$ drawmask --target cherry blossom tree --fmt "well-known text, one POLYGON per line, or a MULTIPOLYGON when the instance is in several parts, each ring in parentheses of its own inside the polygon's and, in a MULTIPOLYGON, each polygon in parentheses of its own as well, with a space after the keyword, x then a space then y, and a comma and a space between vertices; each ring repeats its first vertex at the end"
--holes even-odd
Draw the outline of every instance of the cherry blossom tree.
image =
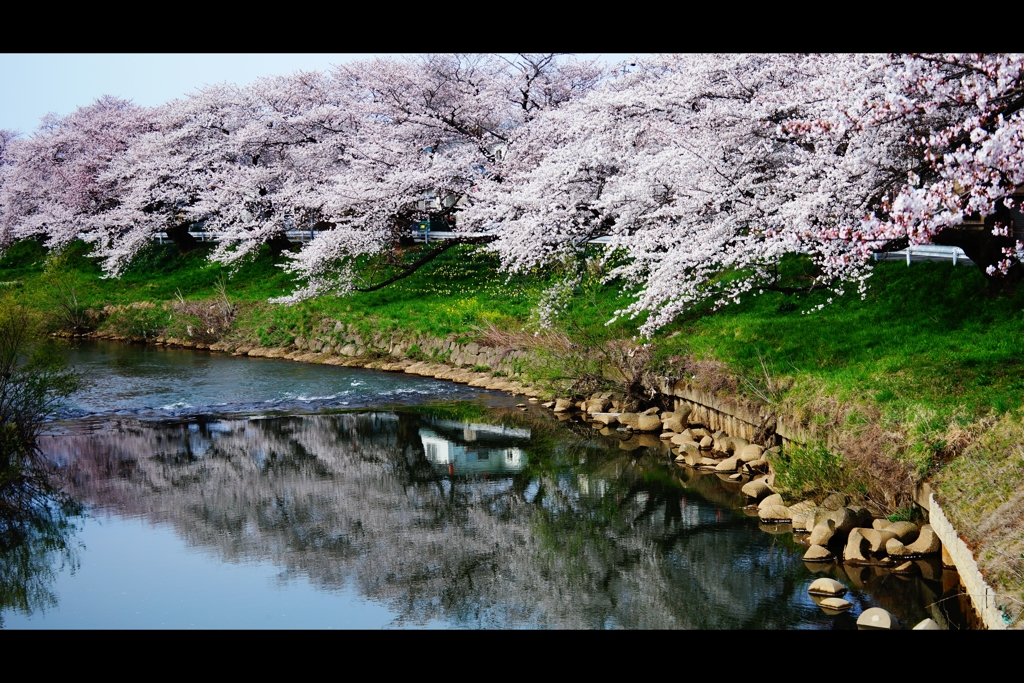
POLYGON ((536 119, 509 159, 504 182, 490 202, 478 204, 466 217, 473 222, 501 224, 501 237, 493 246, 510 270, 523 270, 571 252, 590 239, 608 235, 612 249, 624 249, 628 258, 610 274, 637 290, 638 298, 623 314, 651 313, 642 330, 648 334, 690 307, 708 300, 724 305, 755 288, 779 287, 776 265, 785 252, 804 252, 822 269, 818 285, 834 285, 864 277, 855 264, 843 259, 844 243, 818 239, 825 206, 833 221, 864 217, 863 192, 849 192, 865 171, 862 156, 823 151, 784 131, 779 124, 798 116, 815 116, 841 102, 849 86, 842 74, 872 69, 872 57, 846 59, 836 56, 688 55, 659 57, 640 62, 596 92, 536 119))
POLYGON ((779 279, 778 265, 784 254, 803 254, 817 269, 809 288, 863 292, 872 271, 871 252, 930 242, 960 245, 998 288, 1024 274, 1024 217, 1013 197, 1024 180, 1021 113, 1023 60, 1012 55, 667 55, 619 66, 614 73, 563 55, 521 55, 511 58, 495 55, 429 55, 411 59, 377 59, 260 80, 246 87, 214 86, 151 111, 108 97, 65 117, 51 117, 28 139, 0 134, 0 236, 4 242, 41 234, 53 248, 80 237, 94 244, 107 272, 116 276, 158 232, 166 232, 184 251, 195 246, 188 229, 198 223, 219 237, 211 258, 232 266, 267 244, 283 251, 288 228, 310 229, 316 237, 285 265, 306 284, 282 301, 388 286, 458 244, 488 243, 512 272, 575 255, 588 240, 603 236, 618 257, 609 275, 634 293, 634 303, 615 315, 646 316, 645 335, 699 304, 728 305, 765 290, 793 291, 779 279), (454 227, 458 238, 422 247, 409 240, 410 226, 429 219, 454 227))
POLYGON ((284 300, 291 301, 328 292, 377 289, 399 280, 456 245, 491 241, 486 226, 465 231, 456 239, 445 241, 432 248, 416 249, 409 244, 410 226, 429 218, 454 227, 454 215, 475 202, 483 186, 501 182, 500 161, 528 123, 540 112, 558 107, 593 88, 603 73, 598 66, 552 55, 520 55, 513 60, 494 55, 431 55, 412 60, 381 59, 340 66, 332 73, 346 119, 332 150, 340 159, 318 192, 307 193, 316 203, 304 208, 332 226, 294 257, 289 269, 307 280, 308 285, 284 300))
POLYGON ((902 139, 910 146, 904 177, 888 186, 875 211, 849 238, 870 245, 886 239, 915 244, 931 242, 959 246, 989 275, 992 292, 998 292, 1005 283, 1020 280, 1024 218, 1014 197, 1024 180, 1024 59, 1021 55, 993 54, 958 55, 922 54, 895 57, 883 73, 884 92, 851 115, 860 135, 877 135, 877 130, 896 129, 887 136, 902 139))
POLYGON ((49 248, 60 248, 108 220, 108 215, 120 202, 121 192, 116 183, 103 175, 111 163, 126 151, 133 141, 152 128, 151 111, 115 97, 106 96, 65 116, 48 115, 38 131, 28 138, 13 139, 8 133, 4 142, 3 182, 0 186, 0 240, 5 244, 28 237, 43 237, 49 248))
MULTIPOLYGON (((16 168, 12 147, 16 144, 19 135, 16 131, 5 129, 0 129, 0 202, 2 202, 5 196, 4 189, 10 178, 14 176, 16 168)), ((4 205, 0 203, 0 250, 11 241, 9 228, 3 228, 6 224, 6 213, 4 205)))
POLYGON ((777 265, 785 253, 805 254, 818 268, 810 288, 829 288, 839 296, 851 285, 864 293, 872 251, 940 239, 956 241, 955 227, 965 216, 951 198, 977 196, 970 208, 984 215, 996 205, 980 198, 1011 194, 1020 168, 1007 148, 1016 144, 1016 128, 1006 127, 1000 147, 982 148, 987 134, 973 133, 978 149, 960 148, 959 156, 940 157, 936 149, 952 151, 969 142, 973 117, 986 118, 997 128, 1015 106, 1019 60, 1001 57, 966 83, 961 59, 922 56, 822 55, 687 55, 645 59, 588 96, 538 117, 510 154, 503 172, 507 181, 466 214, 467 222, 502 225, 501 236, 493 246, 509 270, 522 270, 574 253, 589 239, 604 236, 627 256, 609 275, 635 291, 635 303, 616 314, 649 315, 640 330, 648 335, 691 307, 709 301, 719 306, 738 302, 741 295, 785 288, 779 280, 777 265), (980 91, 997 101, 999 109, 978 115, 980 91), (934 85, 953 80, 959 85, 943 90, 934 85), (927 190, 919 190, 922 177, 933 178, 927 190), (965 172, 960 158, 969 158, 973 166, 965 172))
MULTIPOLYGON (((197 225, 215 232, 236 229, 236 223, 242 221, 252 231, 270 240, 282 232, 279 216, 269 221, 273 207, 264 199, 269 187, 273 187, 275 172, 267 159, 260 165, 258 154, 246 146, 239 133, 258 118, 258 106, 248 92, 232 86, 221 85, 204 88, 190 96, 168 103, 157 112, 153 131, 137 139, 128 151, 109 169, 106 177, 117 183, 122 190, 121 200, 115 213, 117 219, 93 238, 107 272, 119 274, 140 249, 150 243, 156 233, 164 232, 184 252, 199 246, 189 229, 197 225)), ((229 236, 222 248, 233 244, 229 236)))
POLYGON ((341 66, 328 73, 310 72, 260 80, 247 87, 216 86, 164 106, 157 117, 156 130, 140 139, 108 175, 124 189, 115 224, 132 226, 127 230, 109 230, 95 240, 109 272, 118 273, 155 232, 164 231, 187 249, 188 226, 199 223, 217 235, 218 245, 210 258, 233 265, 268 243, 280 251, 288 244, 284 232, 289 228, 309 229, 320 236, 289 264, 293 270, 311 283, 294 298, 347 289, 360 269, 365 279, 354 286, 375 289, 399 279, 454 245, 491 238, 472 235, 425 250, 410 248, 410 227, 428 217, 448 224, 482 182, 493 181, 493 167, 518 129, 537 112, 558 105, 591 88, 602 73, 598 67, 553 55, 523 55, 511 60, 492 55, 431 55, 412 60, 381 59, 341 66))
POLYGON ((10 148, 12 144, 18 137, 18 133, 15 131, 4 129, 0 129, 0 164, 8 163, 8 157, 10 148))

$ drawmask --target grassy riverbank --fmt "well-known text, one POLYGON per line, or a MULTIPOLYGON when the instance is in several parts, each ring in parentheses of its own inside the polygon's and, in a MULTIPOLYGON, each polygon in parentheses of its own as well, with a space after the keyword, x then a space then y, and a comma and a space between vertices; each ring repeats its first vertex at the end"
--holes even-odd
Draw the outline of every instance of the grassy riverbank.
MULTIPOLYGON (((267 252, 232 275, 206 261, 204 250, 180 256, 171 245, 153 245, 119 281, 104 279, 83 245, 76 245, 56 268, 35 243, 19 243, 0 260, 0 285, 25 305, 45 312, 52 330, 78 325, 132 337, 168 337, 280 347, 323 333, 340 321, 364 334, 417 335, 527 348, 535 361, 522 369, 531 380, 576 381, 577 391, 623 390, 622 382, 644 372, 680 378, 722 395, 740 394, 802 420, 830 446, 812 445, 776 463, 779 481, 795 492, 817 495, 829 490, 861 491, 899 515, 913 514, 908 502, 917 482, 931 479, 969 537, 977 529, 992 530, 972 537, 981 564, 1002 591, 1024 601, 1024 522, 1019 509, 1024 496, 1024 421, 1024 295, 987 300, 983 278, 975 268, 942 264, 879 263, 864 301, 851 292, 819 311, 807 314, 830 294, 791 295, 768 293, 718 311, 696 310, 661 331, 647 344, 635 338, 638 319, 604 324, 629 301, 613 284, 603 285, 597 262, 591 263, 552 328, 539 334, 534 311, 545 289, 565 273, 554 270, 509 278, 498 272, 493 258, 477 248, 454 249, 413 276, 385 290, 342 298, 324 297, 292 306, 270 305, 266 299, 288 293, 294 284, 267 252)), ((793 259, 783 268, 792 284, 807 280, 807 265, 793 259)))

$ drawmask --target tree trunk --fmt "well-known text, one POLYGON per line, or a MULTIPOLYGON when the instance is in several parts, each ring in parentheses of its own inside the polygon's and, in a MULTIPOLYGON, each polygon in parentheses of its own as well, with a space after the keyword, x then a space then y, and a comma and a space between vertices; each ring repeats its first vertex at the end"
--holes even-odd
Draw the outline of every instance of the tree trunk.
POLYGON ((280 254, 283 252, 291 249, 292 245, 287 236, 286 231, 281 231, 276 233, 266 242, 275 256, 280 254))
POLYGON ((1024 275, 1024 267, 1016 262, 1005 276, 997 271, 992 276, 987 272, 990 266, 998 267, 998 263, 1006 258, 1002 249, 1014 247, 1018 239, 1024 239, 1024 222, 1015 219, 1014 213, 1000 203, 996 211, 984 219, 984 223, 968 223, 945 229, 934 237, 933 243, 946 246, 960 247, 964 252, 980 269, 988 281, 988 295, 993 298, 1005 293, 1009 295, 1024 275), (1009 228, 1005 237, 993 233, 996 223, 1009 228))
POLYGON ((188 224, 182 224, 173 227, 167 228, 166 233, 169 239, 171 239, 181 253, 185 253, 199 248, 199 243, 191 234, 188 229, 188 224))

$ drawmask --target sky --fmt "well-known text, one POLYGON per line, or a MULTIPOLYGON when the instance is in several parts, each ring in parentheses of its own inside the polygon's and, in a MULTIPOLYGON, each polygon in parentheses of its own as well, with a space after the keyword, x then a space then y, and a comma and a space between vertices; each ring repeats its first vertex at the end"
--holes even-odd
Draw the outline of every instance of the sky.
MULTIPOLYGON (((68 114, 78 107, 90 104, 98 97, 107 94, 131 100, 142 106, 154 106, 188 94, 205 85, 228 82, 241 86, 263 76, 288 74, 298 70, 325 70, 334 64, 377 56, 373 54, 334 53, 330 54, 0 54, 0 128, 31 134, 47 113, 68 114)), ((625 54, 588 54, 579 56, 615 63, 630 56, 625 54)))

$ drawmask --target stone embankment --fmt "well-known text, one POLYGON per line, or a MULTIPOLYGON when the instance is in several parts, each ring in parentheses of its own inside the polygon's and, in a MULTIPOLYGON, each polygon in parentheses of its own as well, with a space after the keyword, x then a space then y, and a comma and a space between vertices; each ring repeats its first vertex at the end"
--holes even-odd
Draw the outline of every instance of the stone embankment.
MULTIPOLYGON (((945 569, 957 569, 963 586, 981 623, 988 629, 1005 629, 1002 615, 994 608, 995 594, 985 582, 970 551, 956 533, 932 495, 927 496, 929 506, 923 510, 936 524, 889 520, 879 510, 852 503, 848 495, 834 492, 819 502, 811 499, 791 502, 777 489, 770 461, 784 443, 800 432, 791 429, 786 439, 773 430, 779 422, 738 401, 713 401, 688 386, 667 387, 675 398, 675 410, 665 412, 654 408, 638 413, 608 411, 614 404, 606 394, 579 400, 561 398, 542 404, 564 418, 574 413, 605 435, 618 435, 627 449, 632 442, 668 449, 680 466, 710 471, 733 482, 742 482, 741 492, 751 501, 748 509, 775 532, 791 530, 797 542, 807 547, 803 559, 810 565, 840 564, 851 567, 875 567, 898 575, 928 571, 928 567, 916 560, 935 557, 945 569), (731 435, 715 426, 730 425, 743 435, 731 435)), ((860 628, 888 629, 899 627, 894 617, 878 607, 864 611, 857 620, 860 628)), ((828 580, 833 591, 817 604, 827 612, 839 613, 852 607, 832 584, 845 587, 830 579, 822 579, 811 585, 820 591, 828 580)), ((939 627, 934 620, 927 619, 912 628, 925 630, 939 627)))
MULTIPOLYGON (((246 356, 404 372, 532 397, 536 400, 553 399, 543 405, 565 420, 574 417, 588 421, 604 435, 621 437, 621 448, 656 447, 670 452, 680 466, 713 471, 724 478, 743 483, 742 491, 751 501, 750 509, 765 523, 790 526, 798 542, 806 545, 805 562, 880 567, 897 574, 920 571, 915 559, 939 555, 944 567, 957 568, 980 619, 987 628, 1005 628, 994 607, 994 592, 984 581, 973 558, 931 496, 924 514, 940 514, 938 534, 932 525, 888 521, 879 511, 853 504, 844 494, 833 494, 821 501, 788 501, 776 489, 770 458, 787 445, 822 437, 764 410, 761 406, 735 398, 721 398, 687 384, 666 379, 649 380, 644 385, 652 403, 674 406, 671 411, 652 408, 639 412, 625 411, 632 403, 614 392, 555 399, 551 387, 542 387, 524 380, 523 369, 530 359, 528 351, 487 347, 476 343, 420 337, 396 338, 378 333, 366 339, 352 326, 338 322, 329 330, 313 338, 298 337, 288 347, 266 347, 226 341, 211 343, 160 337, 148 342, 162 345, 201 349, 246 356)), ((889 628, 895 622, 889 614, 875 608, 862 613, 863 628, 889 628)), ((840 595, 829 595, 819 606, 838 613, 846 609, 840 595)), ((95 332, 89 336, 126 341, 148 341, 95 332)), ((923 621, 914 628, 933 628, 923 621)))

